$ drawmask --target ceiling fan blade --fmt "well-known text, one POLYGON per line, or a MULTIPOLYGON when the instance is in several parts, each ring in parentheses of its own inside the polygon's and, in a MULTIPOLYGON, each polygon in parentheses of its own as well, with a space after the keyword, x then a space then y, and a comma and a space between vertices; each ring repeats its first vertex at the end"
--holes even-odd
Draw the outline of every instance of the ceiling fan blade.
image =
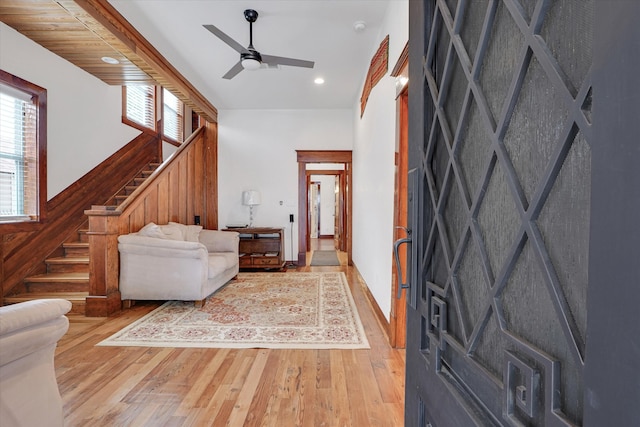
POLYGON ((247 49, 213 25, 207 24, 202 26, 212 33, 239 53, 243 53, 247 52, 247 49))
POLYGON ((275 56, 262 54, 262 62, 266 63, 270 65, 283 65, 301 67, 310 68, 314 68, 314 61, 309 61, 297 59, 275 56))
POLYGON ((231 79, 235 76, 241 71, 243 70, 243 67, 241 62, 239 61, 222 77, 225 79, 231 79))

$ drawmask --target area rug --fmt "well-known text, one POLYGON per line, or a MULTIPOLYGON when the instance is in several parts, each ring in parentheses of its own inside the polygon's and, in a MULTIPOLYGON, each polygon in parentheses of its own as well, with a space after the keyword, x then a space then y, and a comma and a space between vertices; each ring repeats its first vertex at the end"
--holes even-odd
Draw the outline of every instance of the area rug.
POLYGON ((337 256, 337 252, 334 250, 317 250, 313 252, 312 259, 310 266, 339 266, 340 264, 337 256))
POLYGON ((202 308, 195 308, 193 302, 169 301, 97 345, 103 346, 188 347, 213 348, 279 348, 302 349, 353 349, 370 348, 345 276, 343 272, 297 272, 275 273, 255 272, 251 273, 240 273, 237 280, 231 282, 210 297, 202 308))

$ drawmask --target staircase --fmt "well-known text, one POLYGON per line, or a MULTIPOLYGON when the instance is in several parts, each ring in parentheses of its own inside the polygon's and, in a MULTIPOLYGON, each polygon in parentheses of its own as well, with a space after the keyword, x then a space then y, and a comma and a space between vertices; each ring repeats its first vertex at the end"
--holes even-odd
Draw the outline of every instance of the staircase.
MULTIPOLYGON (((45 260, 46 272, 27 277, 23 280, 25 293, 5 296, 4 301, 5 305, 37 299, 59 298, 68 300, 73 304, 69 314, 74 315, 84 316, 85 312, 86 298, 89 294, 89 246, 87 233, 88 223, 87 221, 72 236, 55 251, 51 257, 45 260)), ((151 162, 103 205, 110 206, 118 206, 144 182, 160 164, 151 162)))

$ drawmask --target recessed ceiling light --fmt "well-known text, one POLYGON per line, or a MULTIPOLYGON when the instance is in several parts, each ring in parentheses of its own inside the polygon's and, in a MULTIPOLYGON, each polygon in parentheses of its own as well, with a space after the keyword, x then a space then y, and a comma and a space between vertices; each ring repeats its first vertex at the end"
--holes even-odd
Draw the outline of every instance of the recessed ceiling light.
POLYGON ((358 33, 363 32, 366 28, 366 23, 363 21, 355 21, 353 25, 354 31, 358 33))
POLYGON ((314 82, 315 84, 320 85, 324 84, 325 80, 323 78, 319 77, 314 80, 314 82))
POLYGON ((119 61, 116 59, 111 57, 105 56, 101 58, 102 61, 108 64, 114 65, 119 64, 119 61))

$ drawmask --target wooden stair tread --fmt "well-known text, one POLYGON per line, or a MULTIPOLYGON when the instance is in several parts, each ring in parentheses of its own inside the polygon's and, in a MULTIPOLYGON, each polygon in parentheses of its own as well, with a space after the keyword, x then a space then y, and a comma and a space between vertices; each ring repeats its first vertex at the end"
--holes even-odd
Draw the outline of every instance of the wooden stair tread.
POLYGON ((89 247, 89 243, 87 242, 66 242, 68 243, 63 243, 63 247, 75 247, 80 248, 89 247))
POLYGON ((23 280, 27 283, 48 282, 87 282, 89 279, 89 272, 69 272, 67 273, 46 273, 27 277, 23 280))
POLYGON ((9 296, 6 296, 4 299, 5 303, 14 303, 28 301, 38 299, 53 299, 55 298, 64 299, 74 302, 72 301, 84 302, 87 296, 89 296, 89 292, 45 292, 41 293, 27 293, 9 296))
POLYGON ((44 261, 48 264, 89 264, 89 256, 83 257, 79 256, 73 257, 69 256, 67 257, 59 257, 49 258, 44 261))

